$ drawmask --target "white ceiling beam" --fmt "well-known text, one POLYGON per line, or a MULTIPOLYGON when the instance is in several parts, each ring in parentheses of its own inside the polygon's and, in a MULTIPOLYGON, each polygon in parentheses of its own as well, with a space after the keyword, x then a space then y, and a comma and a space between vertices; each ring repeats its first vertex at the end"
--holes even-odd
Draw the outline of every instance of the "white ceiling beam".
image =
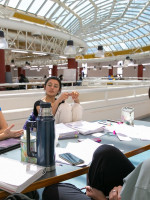
MULTIPOLYGON (((71 35, 66 32, 61 31, 63 30, 58 30, 53 28, 42 25, 37 24, 33 23, 26 22, 22 20, 14 20, 12 19, 0 18, 0 21, 1 27, 10 29, 15 30, 26 31, 31 32, 33 33, 37 31, 40 32, 45 35, 52 36, 58 38, 63 39, 67 41, 70 36, 71 35)), ((72 39, 76 45, 82 46, 86 48, 87 48, 87 44, 81 39, 75 36, 71 36, 72 38, 72 39)))

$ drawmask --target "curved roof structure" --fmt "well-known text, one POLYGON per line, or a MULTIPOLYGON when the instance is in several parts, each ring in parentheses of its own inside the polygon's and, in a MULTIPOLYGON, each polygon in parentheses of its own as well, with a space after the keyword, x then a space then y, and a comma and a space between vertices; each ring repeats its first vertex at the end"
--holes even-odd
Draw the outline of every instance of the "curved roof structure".
MULTIPOLYGON (((143 50, 142 48, 150 45, 150 0, 82 0, 0 0, 1 10, 1 15, 5 16, 5 9, 10 8, 10 12, 9 16, 13 17, 20 18, 19 14, 23 14, 24 16, 22 19, 35 22, 40 24, 40 20, 43 20, 45 26, 50 26, 58 29, 67 34, 68 34, 68 38, 74 36, 80 40, 78 46, 82 47, 81 41, 84 41, 83 46, 86 47, 86 54, 92 54, 96 52, 99 45, 103 45, 105 52, 110 52, 126 50, 130 49, 134 49, 135 53, 139 49, 143 50), (39 20, 33 20, 33 17, 39 20), (28 17, 24 17, 27 15, 28 17)), ((61 41, 59 45, 62 45, 61 41)))

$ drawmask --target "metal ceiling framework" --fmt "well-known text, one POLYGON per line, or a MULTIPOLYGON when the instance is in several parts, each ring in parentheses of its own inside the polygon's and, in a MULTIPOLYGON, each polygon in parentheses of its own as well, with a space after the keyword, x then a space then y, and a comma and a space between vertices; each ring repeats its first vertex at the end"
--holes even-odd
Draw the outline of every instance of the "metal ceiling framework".
MULTIPOLYGON (((98 45, 103 45, 105 52, 110 52, 114 56, 113 52, 133 49, 133 55, 139 49, 143 52, 143 47, 150 45, 150 0, 77 0, 6 0, 0 0, 0 14, 1 12, 0 20, 8 20, 13 23, 14 17, 13 17, 16 12, 28 15, 29 17, 33 17, 44 20, 46 25, 38 25, 38 20, 37 21, 37 29, 35 29, 35 33, 39 31, 41 34, 37 35, 36 37, 30 29, 26 30, 19 30, 14 25, 12 29, 7 23, 1 27, 5 32, 7 40, 8 39, 10 48, 23 48, 29 51, 41 51, 48 52, 50 56, 63 54, 63 50, 66 44, 67 38, 76 39, 77 48, 84 47, 83 52, 78 52, 78 56, 82 58, 83 54, 94 54, 97 50, 98 45), (40 29, 58 30, 60 36, 53 34, 52 35, 50 30, 48 34, 40 29), (49 28, 46 24, 49 23, 55 28, 49 28), (66 37, 62 36, 66 34, 66 37)), ((23 20, 18 21, 18 22, 26 24, 28 27, 30 19, 33 26, 34 24, 30 18, 29 21, 23 20)))

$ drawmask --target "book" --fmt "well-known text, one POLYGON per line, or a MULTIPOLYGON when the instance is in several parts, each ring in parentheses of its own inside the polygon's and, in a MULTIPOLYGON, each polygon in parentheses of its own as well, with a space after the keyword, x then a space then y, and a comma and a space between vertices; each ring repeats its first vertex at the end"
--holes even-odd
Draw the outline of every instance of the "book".
POLYGON ((66 123, 66 127, 67 126, 75 130, 76 130, 80 133, 84 135, 86 135, 98 132, 104 131, 104 125, 102 124, 97 123, 99 122, 93 122, 81 121, 78 121, 74 122, 66 123))
POLYGON ((0 142, 0 154, 4 153, 9 151, 20 147, 20 138, 11 138, 1 141, 0 142))
POLYGON ((76 130, 69 127, 62 123, 58 124, 56 124, 55 127, 56 134, 59 140, 64 139, 73 138, 77 138, 79 134, 80 133, 76 130))
POLYGON ((0 172, 0 189, 1 189, 10 193, 19 193, 21 192, 31 184, 34 182, 46 173, 46 171, 45 167, 39 166, 35 164, 28 163, 22 162, 8 158, 7 158, 0 156, 0 167, 1 165, 0 172))

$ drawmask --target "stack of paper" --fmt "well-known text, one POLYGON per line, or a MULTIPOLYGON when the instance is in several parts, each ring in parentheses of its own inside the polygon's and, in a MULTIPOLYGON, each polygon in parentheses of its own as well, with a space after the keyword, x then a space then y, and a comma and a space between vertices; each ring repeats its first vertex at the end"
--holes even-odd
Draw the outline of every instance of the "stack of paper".
POLYGON ((18 161, 0 156, 0 189, 4 190, 10 193, 14 193, 15 192, 19 193, 21 192, 27 187, 42 176, 46 171, 44 167, 29 163, 26 163, 18 161))
POLYGON ((79 132, 78 131, 71 128, 62 123, 58 124, 55 125, 55 130, 56 134, 58 137, 58 139, 61 139, 74 138, 78 137, 79 132))
POLYGON ((71 128, 76 129, 74 130, 80 131, 78 132, 84 135, 95 133, 97 132, 104 131, 104 125, 102 124, 97 123, 99 122, 93 122, 81 121, 77 121, 75 122, 67 123, 65 124, 71 128))

